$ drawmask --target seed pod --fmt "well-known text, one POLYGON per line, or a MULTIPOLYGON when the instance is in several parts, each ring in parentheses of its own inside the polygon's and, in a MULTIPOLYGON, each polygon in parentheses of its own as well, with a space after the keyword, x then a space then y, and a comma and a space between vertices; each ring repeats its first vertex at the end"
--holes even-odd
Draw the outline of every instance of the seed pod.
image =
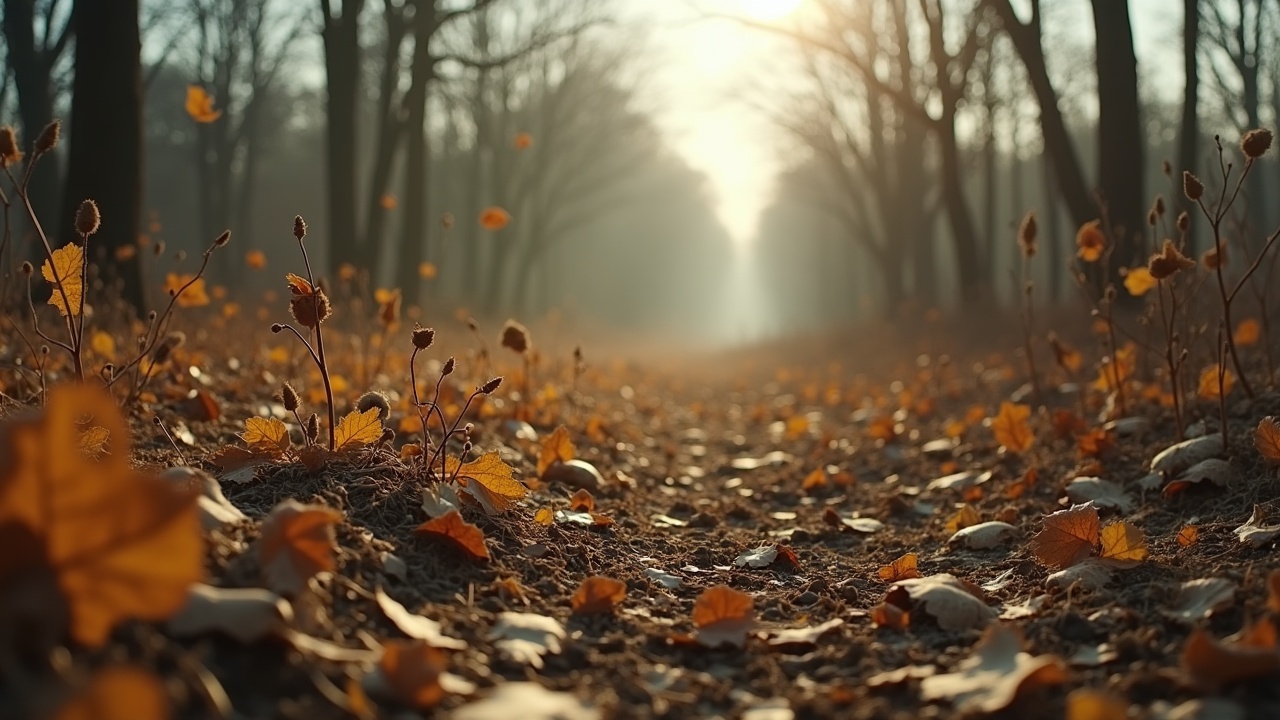
POLYGON ((390 411, 390 405, 389 400, 385 394, 375 391, 370 391, 362 395, 358 400, 356 406, 357 410, 362 413, 376 407, 378 410, 378 416, 380 421, 384 421, 388 418, 390 411))
POLYGON ((291 298, 289 308, 291 314, 300 325, 310 328, 315 328, 328 319, 332 312, 332 306, 322 288, 317 287, 308 293, 294 293, 291 298))
POLYGON ((95 202, 90 199, 84 199, 78 208, 75 218, 75 230, 82 236, 86 237, 95 234, 98 230, 100 226, 100 212, 95 202))
POLYGON ((508 320, 503 328, 500 343, 504 347, 506 347, 519 354, 523 354, 529 349, 530 343, 529 331, 521 324, 513 320, 508 320))
POLYGON ((1183 171, 1183 187, 1185 196, 1193 202, 1197 201, 1203 196, 1204 190, 1203 183, 1195 175, 1188 171, 1183 171))
POLYGON ((503 380, 502 376, 497 376, 488 381, 480 388, 480 392, 485 395, 490 395, 499 388, 503 380))
POLYGON ((449 357, 446 361, 442 369, 441 374, 443 376, 447 376, 453 373, 455 369, 456 363, 454 357, 449 357))
POLYGON ((1244 135, 1241 141, 1241 147, 1244 154, 1250 160, 1260 157, 1267 152, 1272 142, 1272 132, 1264 128, 1258 128, 1250 131, 1244 135))
POLYGON ((435 335, 434 329, 417 326, 412 333, 412 342, 415 348, 419 350, 426 350, 433 344, 435 335))
POLYGON ((7 167, 11 165, 16 164, 22 160, 23 154, 20 149, 16 131, 11 125, 0 127, 0 167, 7 167))
POLYGON ((293 233, 296 239, 300 242, 306 236, 307 226, 304 219, 300 215, 296 215, 294 220, 293 229, 293 233))
POLYGON ((224 247, 229 243, 231 236, 231 232, 229 229, 224 231, 214 240, 214 247, 224 247))
POLYGON ((282 384, 281 393, 282 404, 287 412, 296 412, 300 407, 300 399, 295 389, 287 382, 282 384))
POLYGON ((318 437, 319 433, 319 418, 316 413, 312 413, 308 418, 306 423, 305 432, 308 442, 314 443, 318 437))
POLYGON ((37 156, 44 154, 54 149, 59 142, 61 125, 60 120, 55 119, 48 124, 42 131, 38 137, 34 146, 34 151, 37 156))

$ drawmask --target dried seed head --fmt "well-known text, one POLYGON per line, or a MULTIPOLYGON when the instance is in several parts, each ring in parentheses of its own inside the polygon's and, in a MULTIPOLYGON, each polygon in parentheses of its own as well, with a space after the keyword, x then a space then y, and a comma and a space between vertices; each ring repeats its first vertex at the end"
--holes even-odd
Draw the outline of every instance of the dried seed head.
POLYGON ((162 256, 165 252, 166 246, 164 241, 156 241, 154 245, 154 253, 156 257, 162 256))
POLYGON ((396 433, 391 427, 385 427, 377 443, 379 445, 386 445, 394 441, 396 433))
POLYGON ((1250 160, 1256 159, 1266 153, 1272 144, 1272 135, 1271 131, 1264 128, 1258 128, 1250 131, 1244 135, 1241 141, 1241 147, 1244 154, 1250 160))
POLYGON ((103 379, 108 382, 112 381, 114 378, 114 372, 115 368, 113 363, 105 363, 100 372, 103 379))
POLYGON ((456 362, 454 357, 449 357, 444 364, 441 373, 442 376, 447 376, 453 373, 456 366, 456 362))
POLYGON ((417 326, 412 333, 412 343, 417 350, 426 350, 433 344, 435 335, 434 329, 417 326))
POLYGON ((78 208, 75 218, 75 226, 77 233, 85 237, 95 234, 98 230, 100 226, 100 212, 95 202, 90 199, 84 199, 78 208))
POLYGON ((496 376, 488 381, 480 388, 480 392, 485 395, 489 395, 496 391, 502 383, 503 379, 501 376, 496 376))
POLYGON ((1148 264, 1148 269, 1153 278, 1157 280, 1162 280, 1172 276, 1181 270, 1190 268, 1195 266, 1195 261, 1183 255, 1170 239, 1166 239, 1160 252, 1151 257, 1148 264))
POLYGON ((312 413, 308 418, 305 429, 306 436, 309 442, 314 443, 318 437, 319 433, 319 418, 316 413, 312 413))
POLYGON ((1162 195, 1157 194, 1153 202, 1153 209, 1156 213, 1158 215, 1162 217, 1165 213, 1166 209, 1165 202, 1162 195))
POLYGON ((295 389, 287 382, 282 384, 280 396, 286 412, 296 412, 300 407, 300 399, 295 389))
POLYGON ((31 276, 34 272, 34 267, 32 263, 28 261, 23 261, 21 267, 21 271, 24 275, 31 276))
POLYGON ((530 339, 528 331, 523 325, 513 320, 508 320, 504 326, 502 332, 500 339, 500 344, 519 354, 523 354, 529 349, 530 343, 530 339))
POLYGON ((293 229, 293 233, 296 239, 301 242, 306 235, 307 230, 307 226, 302 216, 296 215, 294 220, 293 229))
POLYGON ((172 351, 184 344, 186 339, 185 334, 179 331, 174 331, 167 334, 153 352, 153 363, 158 364, 164 363, 171 355, 172 351))
POLYGON ((1172 167, 1169 161, 1167 159, 1162 162, 1162 170, 1163 174, 1167 177, 1171 176, 1172 172, 1172 167))
POLYGON ((1158 216, 1154 208, 1153 208, 1148 211, 1147 216, 1147 223, 1150 227, 1154 227, 1158 222, 1158 216))
POLYGON ((1220 254, 1217 249, 1211 249, 1202 254, 1201 262, 1205 267, 1211 270, 1216 270, 1225 263, 1225 253, 1220 254))
POLYGON ((1183 171, 1183 187, 1185 196, 1193 202, 1197 201, 1203 196, 1204 190, 1203 183, 1195 175, 1188 171, 1183 171))
POLYGON ((37 156, 42 155, 54 149, 59 142, 61 125, 60 120, 55 119, 48 124, 42 131, 35 142, 34 151, 37 156))
POLYGON ((384 326, 389 328, 399 324, 402 297, 401 292, 397 288, 387 296, 385 301, 380 302, 378 317, 380 323, 384 326))
POLYGON ((229 242, 231 237, 231 232, 229 229, 224 231, 214 240, 213 246, 218 248, 226 246, 229 242))
POLYGON ((1034 210, 1027 212, 1020 225, 1018 233, 1018 242, 1024 257, 1029 258, 1034 256, 1036 252, 1036 242, 1038 229, 1037 222, 1034 210))
POLYGON ((323 289, 316 287, 312 293, 292 294, 289 307, 291 314, 300 325, 310 328, 316 328, 332 314, 332 306, 323 289))
POLYGON ((1181 232, 1185 233, 1189 228, 1189 216, 1187 212, 1183 211, 1177 216, 1176 223, 1177 229, 1181 232))
POLYGON ((270 328, 272 333, 279 333, 283 331, 284 327, 281 323, 273 323, 270 328))
POLYGON ((372 408, 377 408, 379 420, 385 422, 389 416, 390 410, 390 403, 388 398, 385 394, 375 391, 370 391, 361 396, 358 400, 356 406, 357 410, 362 413, 367 411, 372 408))
POLYGON ((11 125, 0 127, 0 167, 6 167, 17 164, 22 160, 23 154, 20 149, 16 131, 11 125))

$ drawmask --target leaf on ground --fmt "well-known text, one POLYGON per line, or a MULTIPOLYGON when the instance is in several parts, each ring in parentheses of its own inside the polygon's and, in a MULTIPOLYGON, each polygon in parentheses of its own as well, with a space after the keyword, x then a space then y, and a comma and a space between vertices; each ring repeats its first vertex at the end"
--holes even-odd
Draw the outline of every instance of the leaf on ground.
POLYGON ((670 573, 654 568, 646 568, 644 572, 645 576, 667 589, 678 589, 682 584, 681 578, 670 573))
POLYGON ((570 499, 570 510, 576 512, 592 512, 595 507, 595 500, 593 495, 586 489, 578 489, 570 499))
POLYGON ((1220 432, 1211 434, 1177 443, 1160 452, 1152 459, 1151 468, 1153 472, 1162 474, 1167 478, 1175 476, 1183 471, 1204 460, 1218 456, 1224 451, 1220 432))
POLYGON ((803 654, 814 649, 821 637, 842 626, 845 622, 839 618, 835 618, 820 624, 803 628, 775 630, 770 632, 767 641, 768 647, 772 650, 794 654, 803 654))
POLYGON ((1074 503, 1081 503, 1092 502, 1096 507, 1116 509, 1124 513, 1132 512, 1135 506, 1135 501, 1119 486, 1111 482, 1095 477, 1077 477, 1066 486, 1065 491, 1069 499, 1074 503))
POLYGON ((454 650, 462 650, 468 647, 466 642, 443 634, 442 625, 438 622, 411 612, 401 604, 386 594, 379 586, 375 591, 375 600, 386 617, 399 629, 411 638, 433 647, 454 650))
POLYGON ((63 317, 68 316, 68 306, 72 316, 78 316, 82 313, 83 299, 83 280, 81 275, 84 258, 83 249, 73 241, 52 252, 52 262, 47 258, 41 266, 42 277, 50 284, 51 294, 47 304, 55 306, 63 317))
POLYGON ((364 689, 373 694, 383 695, 389 692, 400 703, 422 710, 432 708, 448 695, 465 695, 475 691, 474 684, 447 672, 449 657, 447 652, 423 642, 392 640, 385 645, 374 673, 367 677, 364 689))
POLYGON ((108 445, 110 438, 110 431, 100 426, 91 426, 80 433, 77 444, 77 449, 90 460, 98 460, 109 452, 108 445))
POLYGON ((1172 607, 1164 611, 1165 616, 1184 622, 1194 623, 1207 618, 1230 605, 1234 600, 1237 587, 1235 583, 1223 578, 1202 578, 1181 583, 1172 607))
POLYGON ((549 526, 553 524, 555 520, 554 512, 549 508, 544 507, 537 510, 533 518, 533 523, 543 526, 549 526))
POLYGON ((460 511, 455 509, 418 526, 414 532, 419 534, 446 539, 478 561, 488 561, 490 557, 482 530, 474 524, 468 523, 462 518, 460 511))
POLYGON ((1005 402, 1001 406, 999 413, 992 421, 991 426, 996 440, 1010 452, 1020 454, 1029 450, 1034 443, 1034 435, 1028 423, 1031 410, 1030 406, 1005 402))
POLYGON ((906 609, 886 602, 882 602, 870 610, 870 618, 877 627, 882 627, 894 630, 904 630, 910 625, 910 612, 906 609))
POLYGON ((724 585, 717 585, 706 590, 696 599, 691 618, 697 628, 697 642, 707 647, 714 648, 725 644, 741 647, 745 645, 747 634, 755 625, 753 597, 724 585))
POLYGON ((187 604, 166 623, 166 631, 177 637, 194 637, 216 632, 226 635, 245 645, 252 644, 292 624, 293 614, 289 603, 276 594, 262 588, 221 588, 198 583, 192 586, 187 604))
POLYGON ((1235 640, 1218 641, 1202 628, 1193 629, 1185 644, 1180 663, 1183 672, 1193 684, 1207 691, 1215 691, 1229 683, 1272 675, 1280 670, 1280 655, 1276 646, 1276 629, 1272 620, 1265 618, 1256 624, 1245 628, 1235 640))
POLYGON ((461 502, 453 485, 446 483, 437 483, 429 486, 423 490, 423 496, 422 509, 429 518, 436 518, 459 509, 461 502))
POLYGON ((1195 544, 1198 540, 1198 527, 1194 525, 1189 525, 1183 527, 1178 533, 1176 537, 1177 543, 1182 547, 1188 547, 1195 544))
POLYGON ((1077 689, 1068 694, 1065 720, 1126 720, 1129 716, 1129 703, 1123 697, 1107 691, 1090 689, 1077 689))
POLYGON ((973 589, 955 576, 944 573, 896 582, 885 598, 888 602, 904 609, 919 609, 935 619, 940 627, 947 630, 964 630, 983 627, 996 618, 998 613, 975 594, 981 590, 973 589))
POLYGON ((296 596, 304 591, 310 578, 318 573, 333 571, 336 566, 334 526, 343 521, 343 514, 335 509, 319 505, 304 505, 291 498, 277 504, 263 522, 258 547, 261 568, 268 585, 275 592, 288 596, 296 596))
POLYGON ((1093 591, 1102 589, 1112 578, 1115 568, 1111 565, 1102 563, 1095 559, 1090 558, 1081 562, 1049 575, 1046 579, 1045 585, 1049 589, 1057 589, 1066 590, 1074 587, 1093 591))
POLYGON ((567 462, 576 458, 576 449, 573 443, 568 430, 565 426, 560 425, 549 435, 542 440, 537 463, 537 477, 543 477, 547 469, 556 462, 567 462))
POLYGON ((516 502, 525 497, 528 492, 527 488, 513 477, 513 469, 502 461, 498 452, 494 451, 483 454, 475 460, 464 464, 451 456, 446 462, 445 477, 452 477, 456 475, 464 490, 480 503, 489 515, 499 514, 512 508, 516 502))
POLYGON ((335 428, 334 435, 334 452, 341 452, 353 450, 376 442, 381 438, 383 431, 382 423, 379 415, 381 411, 379 407, 372 407, 364 411, 354 410, 340 419, 335 428))
POLYGON ((815 489, 827 485, 827 475, 824 468, 819 467, 810 472, 802 481, 801 489, 806 491, 815 489))
POLYGON ((925 490, 952 490, 963 491, 975 486, 985 483, 994 475, 990 472, 963 471, 950 474, 934 479, 928 483, 925 490))
POLYGON ((170 700, 163 682, 150 671, 135 667, 122 665, 105 668, 95 673, 86 686, 62 705, 52 717, 56 720, 165 720, 170 717, 170 700))
POLYGON ((1099 538, 1100 525, 1097 509, 1089 502, 1050 514, 1044 518, 1044 529, 1031 540, 1031 550, 1036 559, 1044 565, 1061 569, 1074 565, 1090 555, 1099 538))
POLYGON ((907 553, 894 560, 890 565, 882 566, 878 571, 878 575, 881 580, 892 583, 904 580, 922 577, 917 568, 918 556, 914 553, 907 553))
POLYGON ((1242 525, 1233 531, 1237 536, 1240 542, 1249 544, 1255 547, 1260 547, 1272 542, 1280 533, 1280 525, 1267 525, 1265 512, 1261 506, 1255 504, 1253 512, 1248 520, 1242 525))
MULTIPOLYGON (((6 538, 0 558, 0 587, 20 592, 35 577, 54 579, 60 599, 39 609, 45 616, 30 619, 59 637, 67 631, 80 644, 99 647, 116 624, 124 619, 165 620, 185 604, 190 585, 202 579, 205 550, 197 507, 199 488, 174 484, 131 468, 128 428, 113 399, 103 390, 86 385, 69 385, 51 389, 44 410, 15 414, 0 424, 0 536, 6 538), (80 420, 86 416, 109 432, 114 451, 96 461, 79 452, 80 420)), ((11 613, 2 621, 27 622, 11 613)))
POLYGON ((1148 550, 1145 537, 1140 529, 1128 522, 1116 522, 1101 529, 1099 557, 1122 567, 1135 565, 1148 557, 1148 550))
POLYGON ((971 549, 991 549, 1003 545, 1009 537, 1017 533, 1017 527, 1002 521, 989 521, 966 527, 956 532, 949 538, 948 543, 952 545, 962 545, 971 549))
POLYGON ((558 621, 552 618, 533 613, 501 612, 490 636, 495 641, 494 645, 514 661, 539 669, 543 668, 543 656, 547 654, 558 654, 561 649, 561 642, 566 636, 565 630, 558 621))
POLYGON ((287 427, 281 420, 274 418, 252 417, 245 420, 245 432, 240 435, 241 439, 256 453, 275 455, 281 455, 289 449, 291 442, 287 427))
POLYGON ((778 558, 778 546, 775 544, 746 550, 735 559, 734 565, 738 567, 745 567, 760 568, 769 566, 778 558))
POLYGON ((959 664, 957 672, 924 678, 921 682, 922 697, 927 701, 949 699, 954 703, 957 711, 963 713, 973 712, 994 713, 1008 707, 1021 690, 1063 684, 1067 679, 1067 670, 1061 659, 1051 655, 1032 656, 1022 651, 1023 638, 1021 632, 1012 626, 996 623, 987 630, 969 658, 959 664))
POLYGON ((574 593, 571 599, 571 606, 575 614, 583 615, 588 614, 609 614, 625 600, 627 587, 625 582, 603 576, 593 576, 584 580, 574 593))
POLYGON ((600 709, 569 693, 552 691, 535 682, 505 682, 499 684, 486 698, 465 705, 451 713, 452 720, 491 720, 495 718, 519 718, 523 720, 601 720, 603 715, 600 709))
POLYGON ((1280 424, 1274 416, 1263 417, 1254 431, 1254 444, 1264 459, 1270 462, 1280 462, 1280 424))
POLYGON ((979 513, 972 505, 965 503, 957 512, 948 519, 945 528, 948 533, 953 534, 963 529, 977 524, 981 522, 981 517, 979 513))
POLYGON ((1229 486, 1235 476, 1235 471, 1227 460, 1216 458, 1210 458, 1199 462, 1188 468, 1163 487, 1162 494, 1166 497, 1170 497, 1192 485, 1207 482, 1219 487, 1229 486))

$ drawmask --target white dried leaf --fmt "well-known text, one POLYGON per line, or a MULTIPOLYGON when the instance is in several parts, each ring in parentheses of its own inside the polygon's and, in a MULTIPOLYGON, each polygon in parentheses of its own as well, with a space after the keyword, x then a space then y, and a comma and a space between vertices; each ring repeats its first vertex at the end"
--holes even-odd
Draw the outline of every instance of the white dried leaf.
POLYGON ((1176 482, 1197 483, 1205 481, 1209 482, 1216 486, 1223 487, 1229 485, 1235 476, 1235 472, 1228 461, 1217 458, 1211 458, 1197 463, 1181 473, 1176 478, 1176 482))
POLYGON ((394 625, 411 638, 422 641, 431 646, 444 649, 461 650, 467 648, 467 643, 459 639, 449 637, 444 634, 440 623, 409 611, 401 604, 386 594, 380 587, 375 592, 375 599, 381 610, 394 625))
POLYGON ((427 516, 433 519, 444 515, 460 508, 461 502, 453 485, 449 483, 438 483, 427 487, 423 491, 422 509, 427 516))
POLYGON ((537 670, 543 668, 543 656, 547 654, 559 654, 561 647, 561 642, 566 636, 563 626, 553 618, 533 613, 503 612, 498 616, 498 621, 491 632, 490 637, 495 640, 495 645, 514 661, 529 665, 537 670))
POLYGON ((187 604, 167 622, 167 630, 176 637, 189 637, 218 632, 229 636, 244 644, 251 644, 288 626, 293 620, 292 608, 286 600, 267 590, 255 588, 221 588, 198 583, 190 588, 187 604))
POLYGON ((1108 566, 1092 560, 1087 560, 1047 576, 1045 584, 1048 589, 1066 589, 1075 586, 1088 590, 1098 590, 1105 586, 1112 577, 1113 569, 1108 566))
POLYGON ((1039 685, 1060 684, 1066 680, 1066 668, 1057 656, 1043 655, 1034 657, 1022 651, 1023 636, 1016 628, 997 623, 988 629, 970 657, 961 663, 957 672, 924 678, 921 682, 922 698, 927 701, 949 699, 954 702, 956 710, 961 713, 977 712, 994 713, 1009 706, 1025 682, 1039 685))
POLYGON ((1131 513, 1135 506, 1134 500, 1119 486, 1111 482, 1095 477, 1077 477, 1066 486, 1065 491, 1069 499, 1074 503, 1084 503, 1092 501, 1097 507, 1117 509, 1123 513, 1131 513))
POLYGON ((997 521, 989 521, 961 529, 951 536, 948 542, 953 545, 963 545, 971 549, 990 549, 1003 545, 1008 537, 1016 533, 1018 529, 1008 523, 997 521))
POLYGON ((681 578, 672 574, 653 568, 646 568, 644 573, 647 577, 668 589, 674 590, 679 588, 682 584, 681 578))
POLYGON ((769 566, 776 560, 778 553, 778 549, 776 544, 752 549, 745 551, 736 558, 734 562, 735 566, 740 567, 745 567, 760 568, 769 566))
POLYGON ((519 718, 523 720, 600 720, 602 713, 598 708, 568 693, 551 691, 536 683, 530 682, 507 682, 499 684, 486 698, 464 705, 449 715, 454 720, 491 720, 495 718, 519 718))
POLYGON ((913 603, 922 606, 925 612, 934 618, 943 629, 960 630, 983 627, 997 617, 997 612, 980 599, 972 594, 960 580, 948 573, 899 581, 892 586, 906 591, 913 603))
POLYGON ((1242 543, 1247 543, 1255 547, 1261 547, 1273 541, 1280 533, 1280 525, 1265 525, 1265 514, 1260 506, 1255 505, 1253 512, 1247 522, 1233 531, 1242 543))
POLYGON ((926 486, 926 490, 956 490, 961 491, 988 481, 994 475, 990 471, 979 473, 975 471, 962 471, 934 479, 926 486))
POLYGON ((1215 612, 1229 605, 1233 601, 1237 587, 1235 583, 1223 578, 1203 578, 1184 582, 1180 585, 1178 594, 1174 600, 1173 607, 1163 612, 1166 616, 1183 622, 1194 623, 1209 617, 1215 612))
POLYGON ((1190 439, 1170 446, 1155 456, 1151 463, 1151 470, 1170 478, 1204 460, 1220 455, 1223 451, 1222 436, 1218 433, 1190 439))

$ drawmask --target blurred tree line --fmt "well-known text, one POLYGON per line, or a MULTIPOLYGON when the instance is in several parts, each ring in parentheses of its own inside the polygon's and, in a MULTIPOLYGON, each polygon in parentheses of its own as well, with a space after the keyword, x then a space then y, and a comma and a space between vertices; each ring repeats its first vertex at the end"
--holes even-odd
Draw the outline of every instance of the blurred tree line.
MULTIPOLYGON (((102 3, 80 0, 3 0, 5 72, 0 82, 0 108, 28 143, 52 117, 63 117, 72 139, 36 171, 30 193, 55 245, 81 196, 112 191, 123 197, 103 205, 103 231, 118 230, 116 239, 99 247, 99 261, 117 271, 136 305, 158 294, 163 274, 182 267, 174 251, 194 252, 229 227, 237 253, 219 253, 213 283, 276 288, 281 273, 294 269, 289 230, 294 213, 308 218, 311 255, 331 283, 348 282, 361 293, 392 286, 433 314, 461 306, 480 315, 535 317, 554 309, 583 309, 604 323, 703 330, 718 291, 715 270, 726 263, 733 247, 713 213, 703 178, 667 148, 638 97, 638 40, 624 48, 598 31, 615 16, 610 0, 153 0, 102 3), (139 147, 76 160, 93 141, 76 142, 76 135, 121 107, 132 106, 139 147), (213 99, 212 111, 199 122, 182 102, 193 85, 213 99), (89 34, 115 39, 103 55, 115 63, 80 61, 89 34), (481 223, 482 212, 501 207, 512 219, 502 228, 481 223), (242 262, 248 251, 262 251, 269 271, 256 274, 242 262), (95 4, 112 16, 110 33, 92 24, 95 4), (77 173, 102 179, 97 185, 74 184, 77 173)), ((7 265, 32 255, 31 229, 18 226, 21 251, 7 265)))
MULTIPOLYGON (((797 82, 753 99, 786 135, 787 171, 778 180, 775 200, 762 216, 756 245, 762 281, 777 299, 775 326, 822 325, 870 315, 917 315, 932 308, 1018 302, 1016 226, 1027 209, 1038 212, 1041 251, 1031 264, 1038 298, 1066 302, 1079 295, 1069 267, 1077 227, 1098 217, 1108 223, 1116 247, 1107 276, 1144 262, 1156 238, 1146 219, 1155 195, 1162 194, 1169 208, 1166 225, 1187 205, 1181 189, 1181 170, 1193 170, 1213 188, 1220 185, 1213 135, 1220 132, 1230 154, 1242 132, 1280 119, 1280 3, 1264 0, 1182 1, 1182 32, 1166 41, 1182 58, 1181 68, 1144 66, 1135 53, 1134 26, 1142 21, 1124 0, 1054 3, 1024 0, 811 0, 812 12, 793 26, 756 26, 790 40, 797 82)), ((1278 163, 1268 160, 1251 174, 1238 229, 1260 238, 1280 221, 1280 207, 1266 201, 1280 182, 1278 163)), ((1208 239, 1193 233, 1194 252, 1206 250, 1208 239)), ((1088 278, 1095 289, 1103 276, 1088 278)))

